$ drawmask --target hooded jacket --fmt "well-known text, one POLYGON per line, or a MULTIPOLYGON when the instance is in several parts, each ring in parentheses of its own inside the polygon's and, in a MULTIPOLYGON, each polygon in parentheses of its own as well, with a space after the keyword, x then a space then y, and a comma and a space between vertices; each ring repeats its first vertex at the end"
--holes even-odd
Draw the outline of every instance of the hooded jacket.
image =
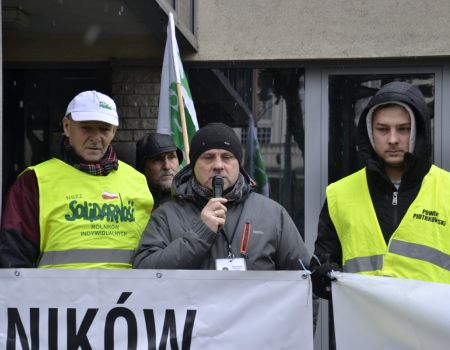
MULTIPOLYGON (((358 125, 358 152, 360 159, 365 166, 370 195, 385 241, 388 242, 392 234, 397 228, 409 207, 418 194, 423 179, 431 168, 431 140, 430 116, 424 97, 416 86, 402 82, 393 82, 383 86, 372 98, 362 112, 358 125), (383 170, 383 162, 376 153, 370 141, 366 121, 369 110, 376 105, 390 102, 400 102, 409 106, 415 115, 416 133, 415 146, 411 153, 405 153, 405 170, 398 191, 383 170), (393 193, 397 191, 397 205, 393 205, 393 193)), ((330 262, 342 265, 342 248, 335 228, 330 218, 326 200, 319 218, 318 235, 315 245, 315 256, 329 256, 330 262)))
MULTIPOLYGON (((140 246, 135 254, 134 268, 162 269, 215 269, 216 259, 228 257, 228 242, 230 242, 234 256, 245 258, 247 270, 294 270, 300 268, 299 258, 304 263, 309 262, 310 256, 294 223, 284 208, 274 201, 252 191, 251 181, 248 175, 241 168, 241 177, 243 181, 238 181, 231 191, 240 191, 241 195, 235 200, 227 202, 226 222, 222 232, 217 233, 210 230, 200 218, 201 212, 213 193, 203 196, 196 193, 192 187, 193 170, 189 164, 175 176, 172 185, 173 200, 165 203, 152 213, 152 218, 142 236, 140 246), (251 227, 247 253, 241 255, 241 246, 244 227, 251 227)), ((223 195, 227 199, 227 192, 223 195)))

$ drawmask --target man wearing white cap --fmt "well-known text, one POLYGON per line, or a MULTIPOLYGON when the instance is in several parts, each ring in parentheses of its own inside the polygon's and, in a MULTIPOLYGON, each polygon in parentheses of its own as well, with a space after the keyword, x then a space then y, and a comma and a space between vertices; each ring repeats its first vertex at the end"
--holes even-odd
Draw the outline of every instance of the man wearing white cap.
POLYGON ((133 255, 151 212, 153 201, 144 176, 125 163, 118 160, 111 143, 115 135, 119 122, 115 102, 109 97, 96 91, 86 91, 79 94, 70 102, 63 120, 64 135, 62 139, 60 153, 49 160, 26 169, 18 178, 8 193, 4 210, 0 235, 0 267, 8 268, 19 267, 83 268, 130 268, 133 255))
POLYGON ((372 98, 363 111, 358 126, 358 151, 365 164, 364 168, 328 186, 326 192, 327 198, 320 214, 318 236, 315 246, 316 258, 312 258, 311 265, 314 293, 326 299, 331 297, 329 271, 338 269, 346 272, 380 276, 387 276, 444 283, 450 283, 450 223, 450 173, 431 164, 431 140, 429 111, 425 99, 417 86, 404 82, 393 82, 383 86, 372 98))

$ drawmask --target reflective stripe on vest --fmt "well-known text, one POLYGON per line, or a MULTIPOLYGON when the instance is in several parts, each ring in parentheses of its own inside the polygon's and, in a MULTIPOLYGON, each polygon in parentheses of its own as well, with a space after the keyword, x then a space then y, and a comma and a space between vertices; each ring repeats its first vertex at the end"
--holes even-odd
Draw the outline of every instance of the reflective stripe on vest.
POLYGON ((43 253, 39 262, 39 266, 47 266, 68 264, 91 263, 116 263, 131 264, 132 259, 134 254, 134 250, 104 249, 77 249, 79 250, 63 251, 49 251, 43 253))
POLYGON ((396 240, 392 240, 392 241, 389 247, 389 252, 397 254, 405 257, 417 259, 425 261, 433 264, 450 271, 450 255, 444 253, 434 248, 423 245, 407 242, 396 240))
POLYGON ((341 243, 342 250, 343 266, 345 272, 378 274, 383 265, 381 260, 387 250, 387 246, 380 228, 371 200, 365 172, 365 168, 327 187, 327 200, 329 213, 341 243))
POLYGON ((343 267, 344 272, 356 273, 372 271, 381 270, 383 266, 383 255, 373 255, 375 256, 361 257, 350 259, 346 261, 343 267))
POLYGON ((423 180, 419 191, 416 197, 409 207, 387 245, 383 237, 369 193, 365 169, 357 172, 327 187, 328 210, 341 242, 344 271, 374 275, 388 276, 444 283, 450 283, 450 215, 450 173, 433 165, 423 180))
POLYGON ((139 243, 141 235, 148 222, 153 204, 153 199, 149 191, 145 176, 125 163, 119 161, 119 168, 105 176, 95 176, 82 172, 55 158, 30 168, 35 171, 38 182, 40 196, 39 201, 40 247, 41 258, 38 267, 66 268, 131 268, 131 256, 139 243))

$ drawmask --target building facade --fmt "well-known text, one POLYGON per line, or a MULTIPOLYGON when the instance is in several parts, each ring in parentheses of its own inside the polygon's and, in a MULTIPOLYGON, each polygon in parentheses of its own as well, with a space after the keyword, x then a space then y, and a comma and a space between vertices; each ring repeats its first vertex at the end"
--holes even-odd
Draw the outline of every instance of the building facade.
MULTIPOLYGON (((311 251, 316 237, 317 223, 327 184, 352 172, 359 167, 353 135, 362 107, 381 85, 393 80, 404 80, 417 84, 426 97, 432 114, 434 149, 434 163, 450 171, 450 139, 445 136, 450 126, 450 8, 448 0, 318 0, 132 0, 128 1, 54 0, 2 0, 2 61, 3 67, 2 152, 2 196, 25 166, 45 160, 61 132, 60 121, 71 98, 81 90, 94 89, 110 94, 118 104, 121 121, 115 144, 119 157, 134 164, 134 144, 143 134, 156 128, 160 77, 168 13, 174 12, 181 55, 188 77, 200 125, 219 120, 235 128, 244 143, 249 114, 254 117, 270 183, 271 196, 285 206, 291 214, 311 251)), ((323 303, 316 339, 316 349, 328 348, 327 304, 323 303)))

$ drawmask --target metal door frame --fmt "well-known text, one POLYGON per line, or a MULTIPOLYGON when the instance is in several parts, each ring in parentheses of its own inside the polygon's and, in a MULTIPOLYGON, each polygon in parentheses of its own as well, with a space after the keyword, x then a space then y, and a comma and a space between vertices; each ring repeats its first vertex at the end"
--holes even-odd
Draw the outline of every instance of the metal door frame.
MULTIPOLYGON (((443 99, 444 91, 450 95, 450 65, 443 63, 424 59, 413 62, 409 61, 405 62, 399 61, 383 63, 379 60, 375 62, 349 64, 338 66, 330 64, 314 64, 305 65, 305 203, 305 243, 311 254, 314 250, 314 244, 317 234, 318 217, 325 198, 325 190, 328 183, 328 152, 329 130, 329 95, 328 83, 330 75, 385 74, 413 74, 432 73, 435 77, 434 154, 434 163, 450 171, 450 137, 444 138, 445 129, 450 131, 450 99, 443 99)), ((328 302, 321 300, 319 318, 315 335, 315 350, 321 349, 328 350, 328 302)))

